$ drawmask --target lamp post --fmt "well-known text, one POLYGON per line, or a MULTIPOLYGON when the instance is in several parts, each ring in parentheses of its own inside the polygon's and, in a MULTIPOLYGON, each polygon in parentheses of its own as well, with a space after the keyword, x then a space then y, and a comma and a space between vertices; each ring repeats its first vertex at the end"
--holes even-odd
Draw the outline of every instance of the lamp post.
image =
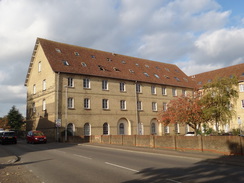
POLYGON ((65 142, 67 142, 67 114, 68 102, 68 98, 67 94, 68 86, 67 85, 63 86, 65 87, 65 104, 66 102, 65 107, 65 142))

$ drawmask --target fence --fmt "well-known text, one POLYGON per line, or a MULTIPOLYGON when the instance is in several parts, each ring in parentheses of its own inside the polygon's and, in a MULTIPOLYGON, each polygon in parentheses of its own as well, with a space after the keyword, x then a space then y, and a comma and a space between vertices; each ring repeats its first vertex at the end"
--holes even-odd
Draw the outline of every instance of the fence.
POLYGON ((89 137, 79 136, 73 136, 75 137, 69 136, 68 138, 68 142, 83 143, 85 142, 90 143, 96 143, 111 144, 128 146, 147 147, 151 148, 168 149, 183 151, 209 152, 222 154, 229 155, 243 155, 244 149, 243 144, 244 146, 244 137, 236 136, 190 136, 192 137, 184 136, 165 136, 143 135, 93 135, 89 137))

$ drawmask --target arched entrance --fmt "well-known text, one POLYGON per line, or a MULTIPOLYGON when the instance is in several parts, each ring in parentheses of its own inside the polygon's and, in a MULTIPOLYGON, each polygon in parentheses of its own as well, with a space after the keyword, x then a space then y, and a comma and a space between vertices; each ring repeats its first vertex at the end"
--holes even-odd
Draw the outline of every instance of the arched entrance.
POLYGON ((67 126, 67 135, 70 136, 74 136, 75 131, 75 127, 73 123, 69 123, 67 126))
POLYGON ((90 136, 91 134, 91 125, 89 123, 85 123, 84 128, 84 136, 90 136))
POLYGON ((131 124, 129 120, 125 118, 121 118, 118 122, 117 128, 118 130, 118 134, 121 135, 131 135, 131 124))
POLYGON ((153 135, 162 135, 162 128, 161 125, 162 127, 161 122, 160 124, 156 118, 155 118, 151 120, 150 125, 150 133, 153 135))

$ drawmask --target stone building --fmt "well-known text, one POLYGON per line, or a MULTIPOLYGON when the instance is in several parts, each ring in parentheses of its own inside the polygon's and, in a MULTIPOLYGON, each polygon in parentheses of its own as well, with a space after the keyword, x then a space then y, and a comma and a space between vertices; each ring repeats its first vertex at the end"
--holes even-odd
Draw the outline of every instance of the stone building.
POLYGON ((26 78, 25 85, 27 89, 27 130, 38 129, 45 131, 49 136, 58 137, 60 132, 67 128, 71 135, 105 135, 109 134, 114 135, 122 134, 129 135, 138 135, 142 134, 147 135, 153 134, 158 135, 179 133, 184 135, 189 129, 185 127, 177 125, 169 126, 163 126, 159 121, 160 111, 165 110, 168 102, 176 96, 185 95, 194 90, 195 82, 191 79, 175 65, 122 55, 120 54, 102 51, 61 43, 39 38, 37 38, 33 53, 26 78))

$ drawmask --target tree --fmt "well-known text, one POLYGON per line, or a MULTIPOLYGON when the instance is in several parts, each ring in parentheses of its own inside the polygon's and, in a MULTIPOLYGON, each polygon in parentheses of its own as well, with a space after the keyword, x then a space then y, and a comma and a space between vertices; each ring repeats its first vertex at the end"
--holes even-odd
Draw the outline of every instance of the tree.
POLYGON ((8 121, 8 125, 12 128, 16 130, 19 130, 23 124, 23 119, 24 119, 21 113, 19 113, 19 112, 15 107, 14 105, 10 110, 7 116, 8 121))
POLYGON ((216 130, 219 131, 219 124, 224 125, 229 122, 232 118, 234 111, 232 107, 231 102, 235 102, 235 101, 238 97, 238 90, 237 92, 238 80, 236 76, 229 78, 219 78, 203 86, 203 96, 201 100, 202 105, 204 106, 203 111, 205 119, 207 119, 210 123, 214 123, 216 127, 216 130))
POLYGON ((170 101, 167 106, 167 110, 162 112, 161 117, 162 121, 165 125, 179 123, 187 125, 194 129, 195 133, 196 134, 201 125, 201 123, 205 122, 203 115, 202 106, 200 100, 200 92, 195 92, 194 96, 189 96, 191 95, 178 97, 175 99, 170 101))

